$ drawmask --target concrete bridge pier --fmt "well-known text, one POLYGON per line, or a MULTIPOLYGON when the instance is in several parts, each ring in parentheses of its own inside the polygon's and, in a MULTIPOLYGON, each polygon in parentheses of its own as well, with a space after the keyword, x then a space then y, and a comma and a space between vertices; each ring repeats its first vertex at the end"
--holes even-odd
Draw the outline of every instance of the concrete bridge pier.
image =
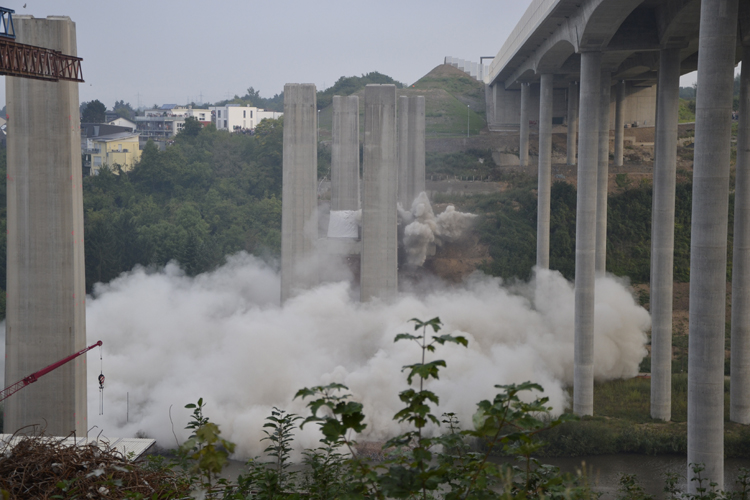
POLYGON ((609 134, 611 90, 611 72, 603 71, 601 77, 601 84, 599 112, 599 125, 598 132, 599 136, 598 153, 597 194, 596 269, 597 275, 604 275, 606 267, 607 209, 608 168, 609 164, 609 134))
POLYGON ((596 250, 597 216, 597 180, 599 152, 599 129, 601 97, 601 67, 602 53, 598 51, 581 53, 581 67, 578 158, 576 229, 575 298, 574 412, 578 415, 593 415, 593 391, 594 315, 596 250))
POLYGON ((622 166, 624 158, 624 103, 626 86, 626 82, 624 80, 618 82, 616 86, 615 116, 614 125, 615 132, 614 149, 614 166, 622 166))
POLYGON ((553 74, 542 74, 540 88, 539 148, 538 171, 538 210, 537 233, 537 267, 549 269, 550 221, 551 182, 552 129, 553 109, 553 74))
POLYGON ((653 184, 650 310, 652 315, 651 354, 651 416, 655 419, 669 421, 671 417, 672 322, 674 233, 676 157, 678 130, 680 60, 680 48, 661 50, 658 75, 654 173, 653 184))
POLYGON ((567 128, 567 165, 575 165, 577 161, 577 146, 578 124, 579 89, 578 81, 569 83, 568 95, 567 128))
MULTIPOLYGON (((26 78, 6 77, 7 133, 7 293, 5 385, 9 385, 81 349, 86 346, 84 245, 78 83, 63 81, 52 82, 26 78)), ((36 424, 45 429, 48 436, 87 435, 87 386, 86 359, 84 355, 4 401, 4 433, 12 433, 26 426, 36 424)), ((75 23, 63 16, 40 17, 14 16, 18 42, 56 50, 75 56, 77 52, 75 23)), ((21 433, 32 433, 31 427, 21 433)))
POLYGON ((375 299, 386 300, 394 298, 398 290, 397 269, 397 189, 398 183, 396 129, 396 91, 394 85, 378 85, 370 84, 365 87, 365 122, 363 168, 364 191, 362 209, 361 298, 363 302, 375 299))
POLYGON ((529 162, 529 123, 530 119, 529 115, 530 101, 530 84, 524 81, 521 85, 521 100, 520 121, 519 144, 519 158, 521 167, 528 166, 529 162))
POLYGON ((331 174, 331 211, 352 210, 358 210, 360 203, 359 154, 359 98, 355 96, 333 96, 333 106, 331 174))
POLYGON ((743 46, 738 136, 737 141, 733 257, 732 296, 731 343, 730 420, 743 424, 750 424, 750 46, 743 46))
MULTIPOLYGON (((701 0, 697 85, 700 90, 697 96, 694 158, 689 315, 688 424, 688 463, 704 463, 706 468, 701 477, 717 483, 719 490, 724 488, 724 364, 727 234, 729 186, 731 117, 738 14, 738 0, 701 0)), ((690 493, 695 493, 697 486, 694 481, 688 481, 690 493)), ((692 478, 693 474, 688 465, 687 477, 692 478)))
POLYGON ((286 84, 284 90, 284 112, 282 212, 281 281, 281 303, 293 296, 296 289, 310 288, 318 283, 317 267, 313 261, 317 236, 317 127, 316 88, 314 84, 286 84))
POLYGON ((424 96, 400 96, 398 101, 398 201, 404 209, 409 210, 418 194, 425 190, 425 101, 424 96))

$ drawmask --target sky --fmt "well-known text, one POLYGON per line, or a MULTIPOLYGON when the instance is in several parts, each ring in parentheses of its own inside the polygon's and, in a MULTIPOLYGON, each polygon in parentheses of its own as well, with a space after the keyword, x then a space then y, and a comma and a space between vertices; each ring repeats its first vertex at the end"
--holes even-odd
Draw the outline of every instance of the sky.
MULTIPOLYGON (((320 90, 329 87, 341 76, 357 76, 376 70, 406 84, 414 83, 449 56, 478 61, 479 56, 495 56, 532 0, 397 0, 360 1, 356 0, 215 0, 211 2, 192 0, 5 0, 1 5, 22 14, 35 16, 67 15, 76 23, 78 54, 82 59, 84 83, 79 86, 80 101, 100 100, 110 109, 116 100, 128 101, 133 107, 170 103, 213 102, 244 95, 250 86, 260 91, 261 96, 270 97, 282 91, 285 83, 315 83, 320 90)), ((0 79, 0 100, 4 101, 4 79, 0 79)), ((688 76, 683 78, 683 86, 692 83, 688 76)))

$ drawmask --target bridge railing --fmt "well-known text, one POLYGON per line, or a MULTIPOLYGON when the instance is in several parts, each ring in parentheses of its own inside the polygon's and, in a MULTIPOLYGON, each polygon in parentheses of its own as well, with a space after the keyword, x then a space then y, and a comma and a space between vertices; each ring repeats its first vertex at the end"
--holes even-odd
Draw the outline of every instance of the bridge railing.
POLYGON ((496 76, 506 65, 522 45, 547 16, 550 12, 561 0, 534 0, 524 14, 490 65, 489 74, 490 83, 496 76))

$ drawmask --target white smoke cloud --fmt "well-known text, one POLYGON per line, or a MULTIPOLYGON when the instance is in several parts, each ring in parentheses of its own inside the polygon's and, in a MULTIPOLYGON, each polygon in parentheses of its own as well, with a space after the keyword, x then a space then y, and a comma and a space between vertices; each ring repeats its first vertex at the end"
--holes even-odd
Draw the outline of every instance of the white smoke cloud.
POLYGON ((445 242, 453 242, 458 240, 470 226, 476 215, 456 211, 454 205, 448 205, 444 212, 436 216, 425 192, 421 192, 413 202, 411 211, 404 210, 399 205, 399 214, 405 226, 404 233, 404 246, 409 264, 419 266, 423 265, 427 257, 434 255, 436 251, 436 247, 441 245, 445 242))
MULTIPOLYGON (((161 446, 175 445, 168 411, 171 404, 177 439, 185 440, 188 411, 182 407, 202 396, 207 403, 206 414, 221 427, 223 436, 237 443, 237 456, 246 457, 261 453, 262 423, 273 405, 303 415, 305 402, 291 400, 298 389, 333 382, 349 385, 355 399, 364 403, 368 426, 363 440, 381 440, 401 430, 391 417, 402 407, 396 394, 407 386, 401 368, 418 360, 418 346, 403 342, 393 343, 395 334, 413 330, 409 318, 429 319, 439 315, 445 325, 443 332, 467 336, 470 347, 448 346, 439 348, 437 355, 448 363, 439 380, 429 384, 442 400, 439 412, 454 411, 467 424, 478 400, 494 397, 494 385, 531 380, 540 383, 558 413, 569 404, 565 388, 573 381, 574 297, 572 286, 558 272, 539 270, 529 283, 504 288, 501 280, 476 274, 461 287, 436 290, 424 296, 402 294, 389 304, 377 302, 361 304, 353 300, 348 281, 330 283, 300 294, 279 307, 279 277, 271 267, 249 254, 231 256, 225 267, 190 279, 172 263, 156 274, 137 269, 105 285, 98 285, 87 303, 88 342, 104 341, 105 415, 97 415, 99 393, 95 384, 99 363, 89 363, 89 423, 104 430, 104 435, 128 437, 139 431, 157 439, 161 446), (126 396, 129 392, 129 418, 126 422, 126 396)), ((635 303, 626 286, 610 276, 596 281, 595 375, 598 380, 634 376, 645 353, 645 332, 650 326, 649 314, 635 303)), ((315 447, 319 438, 313 426, 297 434, 300 446, 315 447)))

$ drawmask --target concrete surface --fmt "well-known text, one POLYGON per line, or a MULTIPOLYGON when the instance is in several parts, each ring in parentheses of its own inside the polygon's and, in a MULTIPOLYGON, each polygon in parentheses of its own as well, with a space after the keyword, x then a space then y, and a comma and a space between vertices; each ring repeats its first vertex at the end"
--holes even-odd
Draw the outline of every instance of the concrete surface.
POLYGON ((614 162, 615 166, 623 166, 624 154, 624 126, 625 120, 624 109, 626 86, 626 82, 622 80, 617 82, 616 87, 615 109, 614 128, 615 132, 614 147, 614 162))
POLYGON ((538 203, 537 226, 537 266, 544 269, 549 269, 551 183, 552 139, 553 81, 555 76, 549 73, 541 76, 540 95, 539 149, 538 171, 538 203))
POLYGON ((731 349, 730 420, 744 424, 750 424, 750 46, 745 46, 742 67, 736 167, 732 289, 731 349))
POLYGON ((658 125, 655 131, 655 142, 653 188, 650 308, 652 317, 651 356, 651 416, 655 419, 669 421, 671 417, 672 326, 675 191, 676 179, 680 68, 679 49, 661 50, 658 90, 658 125))
POLYGON ((597 215, 597 181, 599 150, 599 128, 601 97, 601 52, 584 52, 581 58, 578 161, 576 226, 575 310, 574 397, 573 410, 576 415, 593 415, 594 312, 597 215))
POLYGON ((523 167, 528 166, 529 156, 529 121, 530 95, 530 85, 527 83, 521 83, 521 99, 519 143, 519 153, 520 165, 523 167))
MULTIPOLYGON (((697 86, 702 90, 697 94, 693 178, 689 321, 688 401, 688 463, 704 463, 706 468, 701 477, 717 483, 719 489, 723 489, 724 437, 724 351, 726 313, 726 273, 730 154, 731 112, 733 96, 734 65, 737 29, 738 0, 702 0, 701 7, 697 86)), ((697 485, 691 481, 688 492, 695 493, 697 485)), ((688 478, 693 475, 688 466, 688 478)))
POLYGON ((569 83, 568 96, 568 105, 567 124, 568 128, 567 137, 567 165, 575 165, 577 162, 577 146, 578 124, 579 89, 578 81, 569 83))
POLYGON ((355 96, 333 96, 333 105, 331 176, 332 187, 331 198, 331 210, 359 210, 360 204, 359 119, 359 98, 355 96))
POLYGON ((608 70, 601 74, 601 83, 598 132, 599 136, 598 154, 597 193, 597 206, 596 255, 596 274, 602 276, 606 271, 607 223, 607 216, 608 194, 607 189, 609 170, 609 154, 610 136, 609 131, 611 91, 611 74, 608 70))
POLYGON ((397 187, 398 181, 397 166, 396 121, 396 93, 394 85, 367 85, 365 89, 365 120, 363 170, 364 193, 362 207, 363 211, 361 273, 361 284, 360 293, 361 301, 366 302, 374 299, 387 300, 394 298, 398 291, 397 268, 397 187))
MULTIPOLYGON (((86 347, 84 245, 78 84, 71 82, 50 82, 6 76, 7 130, 7 255, 6 344, 5 382, 9 385, 73 353, 86 347)), ((86 357, 81 356, 20 391, 4 401, 4 432, 11 433, 26 425, 39 424, 51 435, 64 436, 74 432, 79 436, 86 436, 88 431, 86 357)), ((14 16, 18 42, 49 48, 71 55, 77 55, 75 24, 67 17, 33 18, 29 16, 14 16)))
POLYGON ((317 267, 315 261, 315 245, 318 230, 317 211, 317 126, 316 89, 314 84, 286 84, 284 92, 283 182, 282 197, 281 297, 282 303, 292 297, 296 290, 309 288, 317 284, 317 267))
POLYGON ((425 191, 425 101, 424 96, 400 96, 398 101, 398 201, 404 209, 409 209, 419 193, 425 191))

